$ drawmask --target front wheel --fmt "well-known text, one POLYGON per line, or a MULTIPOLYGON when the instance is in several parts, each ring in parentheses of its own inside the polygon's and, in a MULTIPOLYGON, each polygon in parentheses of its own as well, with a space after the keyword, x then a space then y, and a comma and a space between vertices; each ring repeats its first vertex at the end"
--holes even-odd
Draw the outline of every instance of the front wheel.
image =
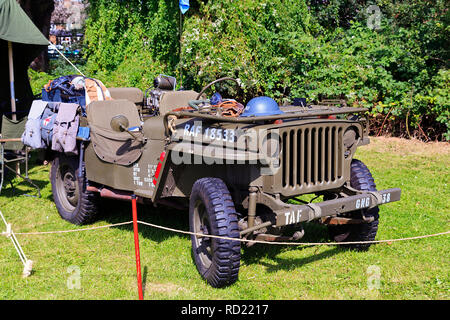
MULTIPOLYGON (((240 238, 237 215, 233 202, 227 187, 221 179, 215 178, 202 178, 195 182, 190 196, 189 217, 190 231, 198 234, 220 236, 238 239, 240 238)), ((237 280, 240 264, 240 242, 238 241, 204 237, 191 235, 193 257, 198 271, 201 275, 211 286, 216 288, 230 285, 237 280)))
POLYGON ((85 179, 84 174, 79 175, 79 165, 77 157, 69 156, 60 153, 52 160, 51 171, 51 182, 54 201, 59 214, 65 220, 77 225, 85 224, 93 221, 98 212, 98 206, 99 200, 97 194, 86 190, 85 179))
MULTIPOLYGON (((358 242, 373 241, 377 233, 379 220, 379 207, 374 207, 374 208, 355 211, 345 214, 347 216, 351 218, 361 218, 362 213, 367 218, 372 218, 372 221, 367 223, 355 224, 332 226, 328 226, 330 237, 337 242, 358 242)), ((362 161, 355 159, 353 159, 351 163, 351 173, 350 186, 358 190, 365 191, 377 191, 375 183, 370 171, 362 161)), ((363 251, 368 249, 371 244, 369 243, 359 243, 346 245, 349 248, 363 251)))

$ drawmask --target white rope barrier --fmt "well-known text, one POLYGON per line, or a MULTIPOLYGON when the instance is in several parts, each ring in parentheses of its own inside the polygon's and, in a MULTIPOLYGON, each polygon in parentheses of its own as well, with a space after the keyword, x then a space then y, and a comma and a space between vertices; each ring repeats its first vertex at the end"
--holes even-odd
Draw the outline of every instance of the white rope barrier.
POLYGON ((56 50, 67 62, 69 62, 70 65, 75 69, 76 69, 77 72, 83 76, 86 77, 70 60, 59 50, 58 49, 54 44, 49 41, 50 46, 56 50))
POLYGON ((129 222, 125 222, 114 224, 112 224, 101 226, 86 228, 73 229, 69 230, 52 231, 36 232, 16 233, 14 234, 19 235, 33 235, 54 234, 65 233, 78 232, 87 231, 101 229, 119 226, 123 225, 132 224, 133 222, 131 221, 127 221, 129 222))
POLYGON ((31 276, 33 261, 28 259, 27 258, 16 237, 14 232, 12 230, 11 224, 7 222, 3 215, 1 211, 0 210, 0 215, 6 227, 6 231, 1 234, 5 236, 11 240, 24 266, 22 276, 27 278, 30 274, 31 276))
POLYGON ((239 239, 228 237, 209 235, 207 235, 174 229, 140 221, 138 223, 156 228, 162 229, 168 231, 192 235, 200 237, 205 237, 222 239, 227 240, 244 242, 265 244, 280 245, 292 245, 296 246, 301 245, 315 246, 320 245, 338 245, 361 244, 368 244, 393 242, 419 239, 449 234, 450 231, 428 235, 417 236, 413 237, 395 239, 385 240, 362 241, 344 242, 332 242, 328 243, 320 242, 322 243, 306 242, 285 242, 267 241, 255 240, 243 239, 239 239))
MULTIPOLYGON (((403 241, 420 239, 445 235, 450 234, 450 231, 432 234, 411 237, 383 240, 364 241, 344 242, 287 242, 265 241, 258 240, 240 239, 228 237, 201 234, 162 226, 142 221, 137 221, 138 224, 144 225, 163 230, 182 234, 193 235, 199 237, 204 237, 215 238, 233 241, 246 242, 254 244, 257 243, 261 244, 278 245, 298 246, 302 245, 307 246, 314 246, 325 245, 327 246, 336 245, 363 244, 388 243, 403 241)), ((14 233, 10 224, 6 220, 0 210, 0 215, 6 227, 6 231, 1 233, 8 238, 10 238, 24 266, 22 277, 27 277, 31 275, 33 264, 32 260, 27 259, 15 235, 21 235, 25 236, 32 235, 38 235, 61 234, 96 230, 132 224, 134 221, 130 221, 100 226, 67 230, 35 232, 26 232, 14 233)))
MULTIPOLYGON (((285 242, 267 241, 244 239, 240 239, 228 237, 201 234, 162 226, 138 220, 138 224, 140 224, 168 231, 182 234, 193 235, 199 237, 204 237, 221 239, 226 240, 244 242, 265 244, 298 246, 301 245, 313 246, 324 245, 339 245, 362 244, 386 243, 410 240, 414 240, 450 234, 450 231, 432 234, 410 237, 382 240, 364 241, 342 242, 285 242)), ((22 235, 26 236, 31 235, 37 235, 58 234, 76 232, 95 230, 119 226, 131 224, 134 222, 132 221, 128 221, 119 223, 87 228, 55 231, 31 232, 24 232, 14 233, 17 235, 22 235)))

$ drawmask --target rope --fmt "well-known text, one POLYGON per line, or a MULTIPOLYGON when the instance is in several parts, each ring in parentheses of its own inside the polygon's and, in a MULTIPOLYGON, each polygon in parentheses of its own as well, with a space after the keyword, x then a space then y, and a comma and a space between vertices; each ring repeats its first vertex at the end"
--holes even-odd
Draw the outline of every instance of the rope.
POLYGON ((69 233, 73 232, 77 232, 94 230, 119 226, 133 223, 133 221, 128 221, 130 222, 125 222, 114 224, 107 225, 94 227, 88 228, 84 228, 68 230, 54 231, 37 232, 19 233, 14 233, 17 235, 33 235, 52 234, 69 233))
POLYGON ((49 41, 50 46, 52 46, 67 62, 69 62, 70 65, 77 70, 78 73, 85 77, 86 77, 70 60, 59 50, 58 49, 54 44, 49 41))
POLYGON ((417 236, 413 237, 395 239, 385 240, 364 241, 344 242, 317 243, 309 242, 305 243, 299 242, 281 242, 265 241, 257 240, 239 239, 228 237, 210 235, 206 235, 198 233, 189 232, 166 227, 160 226, 146 222, 138 221, 138 223, 149 226, 169 231, 203 237, 216 238, 226 240, 245 242, 265 244, 282 245, 307 245, 311 246, 320 245, 336 245, 359 244, 377 243, 390 242, 403 241, 410 240, 419 239, 449 234, 450 231, 428 235, 417 236))
MULTIPOLYGON (((450 231, 432 234, 411 237, 383 240, 364 241, 342 242, 326 242, 328 243, 320 242, 280 242, 255 240, 243 239, 239 239, 228 237, 209 235, 176 229, 141 221, 136 221, 140 224, 172 232, 183 234, 192 235, 200 237, 206 237, 234 241, 254 243, 277 245, 285 245, 296 246, 303 245, 308 246, 329 245, 327 246, 336 245, 365 244, 386 243, 420 239, 450 234, 450 231)), ((134 223, 132 221, 131 221, 101 226, 86 228, 68 230, 37 232, 28 232, 14 233, 17 235, 36 235, 57 234, 74 232, 87 231, 107 228, 130 224, 134 223)))
POLYGON ((6 232, 2 232, 2 235, 4 235, 11 240, 24 266, 23 272, 22 275, 24 278, 29 276, 30 274, 31 276, 33 262, 32 260, 28 260, 16 237, 15 238, 15 233, 12 231, 11 224, 7 222, 3 215, 1 211, 0 212, 0 216, 2 219, 6 227, 6 232))
POLYGON ((240 115, 244 110, 244 106, 238 102, 234 100, 225 100, 216 105, 212 105, 211 107, 213 108, 217 108, 221 112, 221 116, 228 117, 236 117, 240 115))

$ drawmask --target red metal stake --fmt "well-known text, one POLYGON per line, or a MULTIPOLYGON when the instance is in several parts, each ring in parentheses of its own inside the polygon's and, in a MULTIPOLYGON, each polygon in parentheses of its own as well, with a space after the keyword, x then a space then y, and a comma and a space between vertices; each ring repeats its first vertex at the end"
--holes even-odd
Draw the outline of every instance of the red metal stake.
POLYGON ((139 241, 138 228, 137 219, 137 206, 136 195, 132 195, 132 204, 133 226, 134 232, 135 252, 136 260, 137 276, 138 288, 139 296, 139 300, 143 300, 143 293, 142 286, 141 271, 140 260, 139 241))

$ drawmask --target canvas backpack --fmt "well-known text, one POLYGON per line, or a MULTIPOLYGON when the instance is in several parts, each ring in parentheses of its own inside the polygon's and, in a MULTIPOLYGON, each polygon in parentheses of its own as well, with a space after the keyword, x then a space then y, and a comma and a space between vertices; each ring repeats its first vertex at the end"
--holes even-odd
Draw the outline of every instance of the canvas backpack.
POLYGON ((79 105, 72 103, 61 103, 54 123, 52 141, 52 150, 65 153, 77 155, 78 154, 76 137, 77 137, 78 128, 79 124, 79 117, 77 112, 79 105))
POLYGON ((22 143, 27 146, 31 147, 32 149, 36 149, 45 148, 45 145, 42 140, 41 135, 40 125, 41 119, 43 112, 47 105, 47 102, 40 100, 34 100, 31 107, 30 111, 28 115, 28 119, 25 125, 25 130, 22 135, 22 143))
POLYGON ((56 110, 50 103, 45 109, 43 113, 40 121, 40 125, 41 137, 45 147, 50 147, 52 142, 53 131, 53 127, 56 119, 57 114, 52 110, 56 110))

